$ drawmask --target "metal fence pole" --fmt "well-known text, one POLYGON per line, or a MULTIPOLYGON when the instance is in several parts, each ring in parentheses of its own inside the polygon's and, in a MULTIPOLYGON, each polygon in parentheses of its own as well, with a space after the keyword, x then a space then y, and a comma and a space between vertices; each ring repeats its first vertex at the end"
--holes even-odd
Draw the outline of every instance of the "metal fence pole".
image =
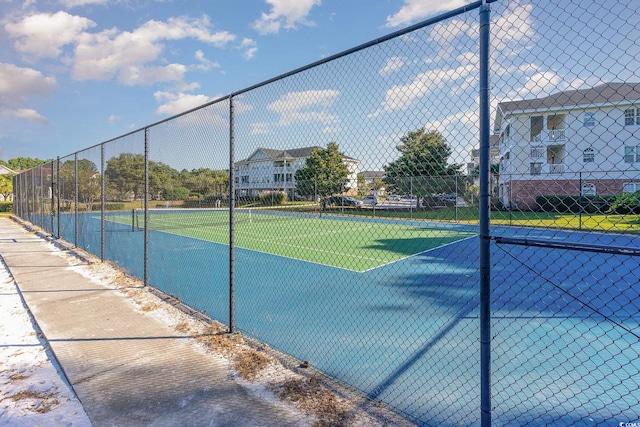
POLYGON ((52 235, 54 234, 55 212, 55 193, 54 189, 55 187, 54 168, 54 163, 55 162, 51 161, 50 174, 51 172, 51 180, 50 191, 51 203, 50 210, 51 208, 50 217, 50 231, 52 235))
POLYGON ((229 205, 229 217, 230 221, 229 232, 230 241, 229 246, 229 333, 233 333, 235 329, 234 314, 235 270, 235 244, 234 237, 235 225, 234 221, 235 207, 235 182, 234 153, 235 149, 234 142, 234 115, 233 96, 229 96, 229 101, 229 154, 229 178, 230 182, 229 205))
POLYGON ((105 149, 104 142, 101 146, 101 167, 100 171, 101 187, 101 261, 105 261, 105 179, 104 175, 105 165, 105 149))
POLYGON ((57 186, 56 190, 57 198, 57 213, 58 217, 57 226, 57 238, 60 238, 61 226, 60 221, 61 223, 60 212, 60 158, 58 155, 56 162, 56 180, 57 186))
POLYGON ((79 191, 78 168, 78 155, 76 152, 74 155, 74 166, 75 196, 74 194, 75 202, 75 210, 74 233, 74 246, 77 247, 78 245, 78 233, 79 223, 78 218, 79 206, 79 191))
POLYGON ((148 226, 149 214, 148 209, 149 187, 149 128, 145 128, 144 139, 144 262, 144 271, 143 276, 144 286, 148 285, 149 243, 149 233, 148 226))
POLYGON ((44 229, 45 228, 44 221, 45 214, 44 207, 44 190, 43 167, 41 166, 39 167, 38 168, 40 177, 40 181, 39 185, 40 189, 40 220, 38 225, 44 229))
POLYGON ((480 27, 479 55, 480 61, 479 115, 480 120, 480 237, 480 324, 481 370, 480 374, 481 416, 481 426, 486 427, 491 426, 491 353, 490 294, 491 290, 490 273, 490 206, 489 179, 490 141, 489 96, 489 46, 490 24, 490 6, 483 0, 479 15, 480 27))
POLYGON ((579 228, 581 231, 582 227, 582 223, 583 205, 582 193, 583 183, 582 172, 579 172, 579 196, 578 200, 579 208, 579 228))

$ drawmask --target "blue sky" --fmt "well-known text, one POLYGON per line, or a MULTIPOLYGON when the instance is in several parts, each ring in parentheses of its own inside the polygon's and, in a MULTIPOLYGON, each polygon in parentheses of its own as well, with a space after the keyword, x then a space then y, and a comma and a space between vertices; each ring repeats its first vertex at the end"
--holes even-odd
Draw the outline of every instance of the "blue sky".
POLYGON ((381 36, 438 13, 465 4, 464 0, 427 1, 393 0, 372 1, 340 0, 158 0, 82 0, 18 1, 0 0, 2 45, 0 53, 0 158, 7 159, 20 156, 52 158, 90 146, 202 104, 212 99, 244 88, 381 36))
MULTIPOLYGON (((0 158, 5 160, 20 156, 54 158, 94 145, 387 34, 465 4, 468 0, 85 0, 0 0, 2 49, 0 53, 0 158)), ((309 85, 311 92, 283 90, 279 97, 263 100, 262 111, 271 112, 279 126, 280 137, 266 114, 249 114, 246 135, 259 135, 275 149, 286 128, 307 125, 315 118, 323 125, 316 145, 336 139, 347 154, 363 161, 361 169, 380 169, 391 158, 401 135, 422 125, 443 131, 454 147, 457 163, 467 162, 470 149, 477 145, 477 10, 463 17, 443 22, 425 32, 425 39, 418 50, 409 37, 397 41, 397 52, 382 46, 368 60, 355 58, 371 66, 370 92, 358 90, 362 83, 336 80, 309 85), (277 108, 291 107, 295 93, 314 97, 315 106, 341 107, 298 117, 300 121, 286 123, 277 108), (358 112, 346 100, 363 96, 372 103, 358 112), (358 118, 348 123, 346 111, 358 118), (398 126, 408 116, 417 120, 398 126)), ((555 0, 540 2, 513 0, 492 3, 492 108, 500 101, 534 97, 569 89, 577 89, 608 81, 639 81, 638 15, 633 0, 574 2, 555 0), (609 50, 603 40, 617 47, 609 50), (605 58, 593 45, 607 52, 605 58)), ((248 95, 244 101, 257 106, 261 101, 248 95)))

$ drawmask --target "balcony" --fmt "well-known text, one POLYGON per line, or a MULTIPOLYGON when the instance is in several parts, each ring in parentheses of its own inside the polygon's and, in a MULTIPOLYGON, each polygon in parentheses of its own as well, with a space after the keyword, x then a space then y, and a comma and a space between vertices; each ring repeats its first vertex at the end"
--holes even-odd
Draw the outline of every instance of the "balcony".
POLYGON ((544 131, 534 137, 534 141, 532 142, 543 144, 556 144, 559 142, 564 142, 567 140, 566 131, 565 129, 556 129, 544 131))
POLYGON ((566 165, 561 163, 550 164, 548 163, 536 163, 532 162, 530 165, 530 175, 548 175, 561 174, 566 171, 566 165))

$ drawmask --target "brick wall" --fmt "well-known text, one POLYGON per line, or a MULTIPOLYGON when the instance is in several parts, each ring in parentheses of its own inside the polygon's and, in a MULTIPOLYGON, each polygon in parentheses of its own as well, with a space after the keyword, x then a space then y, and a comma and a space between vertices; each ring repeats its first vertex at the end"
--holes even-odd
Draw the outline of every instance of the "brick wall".
MULTIPOLYGON (((538 206, 536 202, 536 197, 544 195, 569 196, 572 195, 576 196, 580 195, 580 180, 513 180, 511 183, 511 192, 512 200, 517 209, 524 210, 537 210, 538 206)), ((623 187, 623 183, 631 181, 628 179, 621 180, 609 179, 583 179, 582 184, 590 183, 596 185, 596 195, 613 195, 621 192, 623 187)))

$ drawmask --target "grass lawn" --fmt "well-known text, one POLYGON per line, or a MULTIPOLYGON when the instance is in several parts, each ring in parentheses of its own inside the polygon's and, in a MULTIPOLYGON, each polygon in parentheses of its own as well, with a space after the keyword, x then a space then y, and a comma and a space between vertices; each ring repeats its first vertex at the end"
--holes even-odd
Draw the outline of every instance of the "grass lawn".
MULTIPOLYGON (((566 214, 538 212, 502 211, 491 211, 491 225, 507 225, 527 227, 533 227, 556 228, 589 231, 608 231, 640 233, 640 215, 574 214, 570 213, 566 214)), ((385 218, 405 218, 463 223, 475 224, 479 223, 478 206, 474 207, 450 207, 429 211, 359 210, 346 208, 343 210, 337 208, 330 211, 352 215, 385 218)))

